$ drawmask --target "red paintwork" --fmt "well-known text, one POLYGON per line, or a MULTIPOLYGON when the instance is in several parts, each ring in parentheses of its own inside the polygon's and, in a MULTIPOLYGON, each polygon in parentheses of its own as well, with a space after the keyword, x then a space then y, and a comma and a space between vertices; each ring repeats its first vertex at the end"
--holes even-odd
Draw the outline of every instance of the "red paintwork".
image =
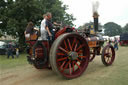
POLYGON ((65 27, 64 28, 59 30, 55 35, 55 39, 62 34, 66 33, 66 29, 70 29, 69 28, 73 30, 75 30, 75 28, 65 27))
POLYGON ((47 56, 49 56, 50 48, 52 46, 50 46, 48 41, 43 41, 42 43, 44 44, 47 50, 47 56))
MULTIPOLYGON (((35 43, 36 43, 36 39, 35 41, 26 41, 26 42, 31 48, 29 54, 32 55, 32 48, 35 43)), ((49 55, 50 47, 49 43, 47 42, 49 41, 42 41, 42 42, 45 46, 47 49, 47 55, 49 55)), ((40 48, 40 47, 39 46, 39 48, 40 48)))
POLYGON ((35 44, 36 40, 34 41, 26 41, 27 44, 31 47, 35 44))
POLYGON ((124 40, 119 42, 121 46, 122 45, 128 45, 128 40, 124 40))

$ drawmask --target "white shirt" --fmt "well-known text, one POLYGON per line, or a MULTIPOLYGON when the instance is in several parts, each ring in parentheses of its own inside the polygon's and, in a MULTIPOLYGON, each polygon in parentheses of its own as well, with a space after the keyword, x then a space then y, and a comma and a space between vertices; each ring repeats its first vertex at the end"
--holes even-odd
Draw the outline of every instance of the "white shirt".
POLYGON ((40 28, 41 36, 37 39, 40 40, 47 40, 47 32, 45 28, 46 24, 46 19, 43 19, 41 22, 41 30, 40 28))
POLYGON ((43 19, 41 22, 41 31, 44 31, 45 29, 46 23, 46 19, 43 19))

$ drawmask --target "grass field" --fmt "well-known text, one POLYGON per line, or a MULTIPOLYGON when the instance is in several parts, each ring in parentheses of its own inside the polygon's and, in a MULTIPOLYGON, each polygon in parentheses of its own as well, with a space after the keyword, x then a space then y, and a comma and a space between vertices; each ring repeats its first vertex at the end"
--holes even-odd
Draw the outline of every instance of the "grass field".
POLYGON ((14 55, 16 57, 13 59, 12 60, 11 55, 9 59, 7 59, 7 55, 0 55, 0 69, 4 69, 2 70, 7 69, 11 69, 12 67, 12 69, 18 66, 22 66, 26 64, 27 64, 26 55, 28 54, 20 54, 19 58, 15 58, 17 57, 14 55))
POLYGON ((90 62, 90 65, 87 71, 88 71, 87 73, 88 77, 89 76, 91 77, 87 79, 89 80, 85 83, 88 83, 88 85, 124 85, 128 85, 128 47, 122 46, 124 47, 119 47, 119 49, 120 50, 116 51, 116 58, 112 66, 109 66, 107 67, 103 65, 102 64, 101 60, 98 58, 95 62, 95 59, 93 63, 92 61, 92 65, 90 62), (88 73, 92 73, 90 74, 88 74, 88 73), (93 81, 93 84, 92 83, 93 81))
MULTIPOLYGON (((87 69, 82 76, 79 77, 71 80, 66 80, 55 75, 55 73, 49 70, 44 70, 40 71, 34 70, 36 68, 30 68, 30 66, 26 60, 26 54, 21 54, 19 58, 11 59, 13 58, 7 59, 6 56, 0 56, 0 71, 6 71, 6 70, 18 68, 21 73, 21 75, 24 75, 16 79, 20 79, 18 80, 12 81, 16 82, 14 81, 18 82, 19 81, 21 83, 15 84, 17 85, 128 85, 128 47, 122 46, 124 47, 119 47, 119 49, 120 50, 116 51, 116 57, 114 63, 110 66, 107 67, 103 65, 101 61, 101 57, 99 56, 95 56, 97 57, 93 60, 95 61, 90 62, 88 67, 87 69), (26 74, 31 76, 29 77, 27 77, 23 74, 25 74, 23 67, 28 72, 30 72, 26 74), (27 81, 26 82, 24 78, 24 84, 22 84, 20 81, 23 81, 23 78, 26 77, 26 79, 30 78, 30 80, 27 81), (35 76, 36 74, 37 76, 33 78, 31 80, 32 73, 35 76), (25 68, 24 66, 29 66, 30 69, 25 68), (36 79, 37 81, 37 82, 35 81, 36 79), (35 84, 32 84, 33 83, 35 84)), ((14 84, 10 84, 13 85, 15 85, 14 84)), ((9 83, 8 85, 10 85, 9 83)))

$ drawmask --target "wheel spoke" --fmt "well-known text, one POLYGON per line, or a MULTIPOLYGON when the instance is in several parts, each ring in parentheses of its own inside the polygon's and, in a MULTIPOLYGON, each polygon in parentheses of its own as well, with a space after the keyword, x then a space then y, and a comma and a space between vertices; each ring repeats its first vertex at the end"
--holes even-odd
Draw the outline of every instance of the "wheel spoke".
POLYGON ((68 50, 68 49, 65 39, 64 41, 65 49, 68 50))
POLYGON ((79 66, 76 62, 75 66, 76 64, 80 70, 81 72, 81 69, 80 64, 79 66))
POLYGON ((77 42, 74 49, 75 52, 77 47, 77 42))
POLYGON ((105 61, 107 61, 107 57, 105 56, 104 55, 105 61))
POLYGON ((78 56, 81 58, 86 58, 86 56, 78 56))
POLYGON ((76 40, 75 36, 72 44, 72 49, 74 45, 76 41, 76 40))
POLYGON ((109 56, 107 59, 107 63, 109 63, 109 56))
POLYGON ((71 61, 70 59, 63 69, 62 72, 67 68, 71 61))
POLYGON ((66 54, 61 53, 57 53, 57 55, 64 56, 66 54))
POLYGON ((65 60, 60 67, 61 70, 66 62, 65 60))
POLYGON ((62 61, 68 59, 68 57, 64 57, 56 60, 58 61, 56 62, 62 61))
POLYGON ((73 73, 75 69, 74 68, 74 61, 72 61, 72 65, 73 71, 73 73))
POLYGON ((113 51, 110 49, 109 52, 110 53, 113 51))
POLYGON ((107 50, 107 53, 109 53, 109 47, 107 50))
POLYGON ((69 70, 70 76, 72 73, 71 68, 71 64, 69 62, 69 70))
POLYGON ((83 44, 79 46, 76 50, 77 51, 85 45, 83 44))
POLYGON ((68 54, 68 51, 61 47, 59 47, 59 49, 68 54))
POLYGON ((76 53, 81 54, 83 53, 83 50, 80 50, 80 51, 76 53))
POLYGON ((69 39, 67 39, 69 46, 69 47, 72 52, 72 49, 69 39))

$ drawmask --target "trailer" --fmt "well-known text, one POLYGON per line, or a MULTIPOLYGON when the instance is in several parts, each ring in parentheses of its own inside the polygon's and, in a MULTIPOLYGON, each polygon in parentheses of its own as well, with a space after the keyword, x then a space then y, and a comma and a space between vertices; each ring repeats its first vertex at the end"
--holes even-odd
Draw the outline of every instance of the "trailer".
POLYGON ((120 35, 120 41, 119 42, 121 46, 126 45, 128 45, 128 33, 124 33, 120 35))

